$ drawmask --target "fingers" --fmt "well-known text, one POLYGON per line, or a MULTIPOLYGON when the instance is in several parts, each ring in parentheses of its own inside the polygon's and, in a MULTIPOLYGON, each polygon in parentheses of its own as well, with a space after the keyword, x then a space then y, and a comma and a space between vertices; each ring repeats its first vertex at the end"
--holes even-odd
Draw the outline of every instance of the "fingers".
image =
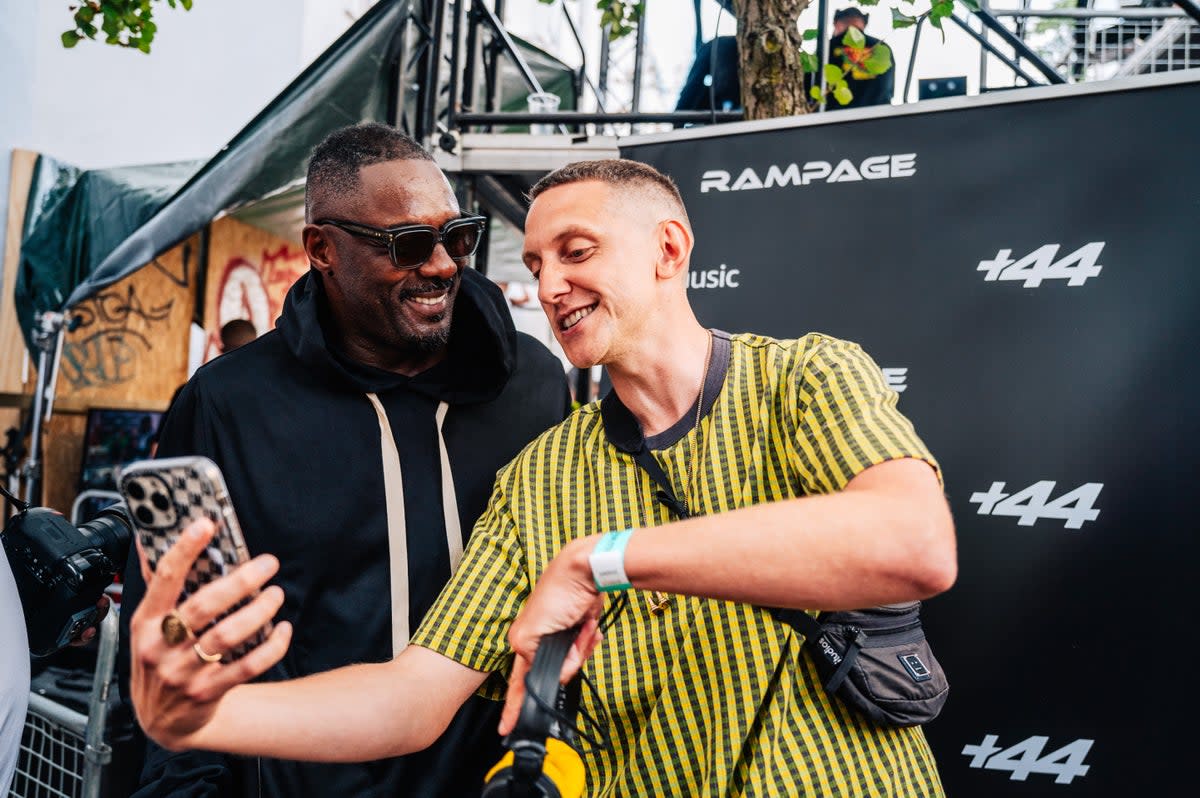
POLYGON ((210 583, 197 591, 179 606, 179 612, 190 626, 197 631, 205 628, 214 620, 242 600, 254 594, 278 571, 279 561, 273 556, 265 553, 240 566, 226 576, 210 583))
POLYGON ((111 604, 109 597, 102 594, 96 603, 97 615, 92 625, 84 629, 75 640, 70 641, 69 645, 78 647, 83 646, 91 642, 98 635, 98 627, 107 615, 111 604))
MULTIPOLYGON (((564 661, 559 680, 561 684, 565 684, 575 677, 602 639, 597 617, 591 615, 584 622, 564 661)), ((508 735, 515 726, 524 703, 526 694, 525 678, 531 666, 531 660, 518 654, 514 659, 499 729, 501 735, 508 735)))
MULTIPOLYGON (((276 625, 266 641, 233 663, 209 666, 204 678, 189 694, 192 699, 199 702, 206 702, 215 700, 234 687, 246 682, 262 674, 278 663, 287 652, 292 636, 292 625, 285 621, 276 625)), ((257 631, 259 627, 255 627, 251 632, 257 631)))
POLYGON ((213 653, 230 651, 249 639, 270 622, 284 602, 284 592, 279 586, 272 586, 263 591, 252 601, 215 625, 201 636, 197 642, 203 651, 213 653))
POLYGON ((575 676, 589 657, 601 638, 596 618, 588 618, 582 625, 579 633, 568 652, 563 664, 560 674, 560 683, 565 684, 575 676))
POLYGON ((96 623, 99 624, 107 615, 111 606, 111 602, 108 596, 102 594, 96 605, 98 611, 96 619, 96 623))
POLYGON ((499 728, 499 732, 502 736, 510 733, 514 727, 518 718, 525 699, 525 677, 528 672, 530 664, 528 660, 518 655, 514 659, 512 671, 510 675, 505 703, 502 713, 499 728))
MULTIPOLYGON (((139 608, 152 616, 162 615, 172 609, 184 586, 185 579, 197 557, 203 550, 215 532, 215 527, 209 519, 200 519, 190 524, 176 542, 159 561, 153 575, 147 579, 147 590, 139 608)), ((139 547, 139 553, 144 569, 148 567, 144 558, 144 553, 139 547)))

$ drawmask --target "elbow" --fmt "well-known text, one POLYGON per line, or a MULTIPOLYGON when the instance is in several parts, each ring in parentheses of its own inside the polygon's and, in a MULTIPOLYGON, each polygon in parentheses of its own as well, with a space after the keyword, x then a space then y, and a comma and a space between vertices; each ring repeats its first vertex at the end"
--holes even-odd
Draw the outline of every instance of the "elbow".
POLYGON ((930 598, 947 591, 955 584, 957 577, 957 561, 951 552, 951 556, 941 558, 936 562, 931 562, 922 575, 919 584, 919 590, 922 598, 930 598))
POLYGON ((948 506, 943 502, 940 512, 925 514, 917 526, 917 531, 912 539, 916 545, 911 560, 914 566, 912 574, 913 587, 919 598, 930 598, 947 591, 955 584, 958 573, 957 551, 954 526, 948 506))

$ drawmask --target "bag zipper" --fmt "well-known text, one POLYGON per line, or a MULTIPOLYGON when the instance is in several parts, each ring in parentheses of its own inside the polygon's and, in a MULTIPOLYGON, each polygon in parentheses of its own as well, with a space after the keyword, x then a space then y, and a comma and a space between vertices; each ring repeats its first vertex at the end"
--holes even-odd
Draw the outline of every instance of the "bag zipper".
POLYGON ((865 648, 878 648, 919 641, 924 637, 919 620, 899 627, 884 629, 870 629, 853 625, 843 626, 842 635, 848 640, 852 640, 863 634, 865 640, 860 647, 865 648))

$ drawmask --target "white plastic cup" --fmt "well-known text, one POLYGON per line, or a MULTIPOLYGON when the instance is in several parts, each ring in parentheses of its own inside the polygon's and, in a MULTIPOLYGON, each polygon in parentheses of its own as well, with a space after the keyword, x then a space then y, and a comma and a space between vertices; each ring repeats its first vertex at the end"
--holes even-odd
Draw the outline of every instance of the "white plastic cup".
MULTIPOLYGON (((548 92, 532 92, 527 97, 527 104, 529 113, 543 113, 554 112, 558 110, 561 100, 558 95, 548 92)), ((530 124, 530 133, 536 135, 554 135, 557 131, 557 124, 530 124)))

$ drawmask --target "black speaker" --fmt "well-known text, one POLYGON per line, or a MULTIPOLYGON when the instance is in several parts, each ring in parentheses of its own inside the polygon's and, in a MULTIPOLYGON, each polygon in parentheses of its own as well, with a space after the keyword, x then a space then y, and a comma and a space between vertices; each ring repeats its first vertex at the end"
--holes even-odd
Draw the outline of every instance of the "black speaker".
POLYGON ((967 76, 952 76, 918 80, 918 99, 923 100, 943 97, 967 95, 967 76))

